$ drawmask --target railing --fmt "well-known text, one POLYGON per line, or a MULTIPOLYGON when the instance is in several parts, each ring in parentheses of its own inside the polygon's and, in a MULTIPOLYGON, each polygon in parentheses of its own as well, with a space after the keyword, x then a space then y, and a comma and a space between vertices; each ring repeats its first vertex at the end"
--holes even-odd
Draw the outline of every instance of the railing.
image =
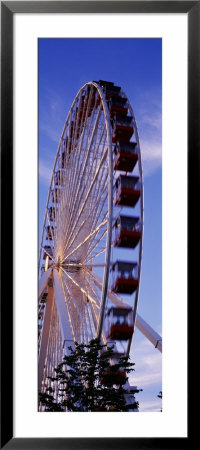
POLYGON ((129 116, 116 116, 114 120, 114 126, 126 126, 124 127, 128 126, 133 127, 133 117, 129 116))
POLYGON ((127 153, 138 154, 139 149, 136 143, 132 142, 128 142, 126 143, 117 143, 114 148, 114 155, 117 155, 122 152, 127 153))
POLYGON ((128 176, 126 177, 119 177, 117 181, 119 182, 117 183, 116 184, 116 191, 118 191, 124 188, 128 189, 141 190, 141 183, 139 179, 132 177, 128 177, 128 176))

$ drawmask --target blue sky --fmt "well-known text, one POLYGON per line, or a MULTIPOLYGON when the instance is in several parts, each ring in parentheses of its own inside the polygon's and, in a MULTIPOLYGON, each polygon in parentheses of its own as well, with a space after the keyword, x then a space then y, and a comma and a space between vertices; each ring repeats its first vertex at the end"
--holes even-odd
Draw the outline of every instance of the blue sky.
MULTIPOLYGON (((144 237, 142 270, 138 312, 158 333, 162 334, 162 221, 162 153, 161 149, 162 139, 162 39, 83 39, 39 39, 39 172, 39 241, 41 235, 46 201, 51 174, 59 140, 69 109, 76 94, 82 85, 89 81, 102 79, 112 81, 123 88, 133 108, 137 123, 140 139, 144 179, 144 237)), ((131 360, 135 362, 135 371, 132 377, 132 384, 144 390, 136 397, 140 404, 140 411, 159 411, 161 407, 161 402, 156 395, 162 390, 161 371, 161 354, 136 330, 131 351, 131 360)))

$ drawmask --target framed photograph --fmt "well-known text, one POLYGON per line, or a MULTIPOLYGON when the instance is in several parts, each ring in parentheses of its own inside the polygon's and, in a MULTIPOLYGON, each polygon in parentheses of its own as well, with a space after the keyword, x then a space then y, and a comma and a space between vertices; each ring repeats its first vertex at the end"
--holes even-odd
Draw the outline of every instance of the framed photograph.
MULTIPOLYGON (((182 448, 191 446, 192 431, 189 426, 187 333, 189 300, 195 277, 195 269, 191 270, 189 249, 194 246, 196 223, 193 218, 193 196, 196 191, 198 175, 200 85, 199 39, 200 1, 174 1, 138 2, 134 1, 12 2, 1 2, 1 216, 2 245, 1 274, 1 448, 129 448, 182 448), (101 386, 101 394, 92 402, 81 398, 75 403, 57 389, 63 386, 55 378, 54 368, 61 362, 61 356, 68 355, 70 342, 89 343, 97 335, 105 343, 114 343, 114 352, 109 358, 109 369, 101 371, 93 386, 101 386), (126 378, 125 366, 112 370, 120 356, 127 356, 135 363, 134 372, 126 378), (112 385, 112 404, 103 401, 112 385), (119 394, 122 390, 125 399, 119 403, 119 394), (38 248, 40 256, 38 278, 38 248), (131 398, 131 388, 136 393, 131 398)), ((72 396, 77 394, 77 379, 73 386, 73 376, 69 384, 72 396)))

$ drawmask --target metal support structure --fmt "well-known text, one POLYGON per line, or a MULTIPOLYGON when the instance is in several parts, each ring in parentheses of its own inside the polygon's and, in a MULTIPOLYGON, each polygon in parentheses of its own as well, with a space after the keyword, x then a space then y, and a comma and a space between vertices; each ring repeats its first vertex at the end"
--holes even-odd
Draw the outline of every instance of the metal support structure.
POLYGON ((161 352, 162 352, 162 339, 160 335, 152 329, 153 328, 149 325, 147 323, 142 317, 137 314, 136 321, 136 326, 142 333, 154 346, 156 348, 161 352))
POLYGON ((52 268, 49 268, 46 272, 45 271, 39 281, 38 288, 38 297, 40 297, 47 286, 49 281, 52 276, 52 268))
MULTIPOLYGON (((150 326, 137 315, 142 254, 143 214, 143 180, 139 137, 136 122, 132 108, 126 96, 120 87, 108 82, 101 81, 92 81, 85 84, 76 95, 69 112, 61 135, 55 160, 48 194, 40 250, 40 267, 44 270, 42 259, 47 255, 45 271, 39 283, 39 312, 47 294, 46 287, 50 288, 50 279, 54 293, 53 300, 52 320, 49 326, 50 309, 49 300, 46 306, 46 320, 43 315, 42 329, 49 330, 50 336, 48 347, 48 364, 44 377, 48 378, 49 371, 58 360, 62 359, 63 351, 67 349, 67 345, 75 341, 88 343, 91 338, 98 337, 106 342, 104 331, 105 310, 108 305, 107 299, 117 308, 130 308, 130 304, 109 289, 109 279, 111 264, 111 249, 114 249, 113 232, 113 210, 114 206, 113 191, 117 170, 113 166, 113 153, 114 147, 122 135, 115 134, 115 118, 110 108, 109 90, 105 85, 114 86, 113 91, 118 93, 127 103, 128 117, 132 122, 132 135, 135 130, 135 143, 137 147, 139 176, 141 184, 140 201, 140 219, 142 223, 141 237, 138 243, 137 261, 138 267, 138 284, 132 301, 133 319, 134 325, 161 351, 161 338, 150 326), (101 276, 97 276, 95 270, 98 266, 101 276), (48 270, 48 259, 51 260, 51 266, 48 270), (51 231, 51 240, 49 236, 49 227, 51 231)), ((132 334, 123 353, 129 355, 132 338, 132 334)), ((44 361, 44 344, 41 339, 41 357, 44 361)))
POLYGON ((71 327, 68 313, 62 286, 60 276, 57 269, 55 269, 53 273, 53 281, 55 300, 57 308, 59 319, 62 337, 63 342, 63 346, 66 341, 73 341, 73 339, 71 327))
POLYGON ((48 287, 48 295, 46 301, 45 313, 41 341, 39 356, 38 363, 38 390, 40 393, 41 389, 42 381, 43 377, 45 360, 46 356, 48 342, 50 326, 52 310, 53 302, 53 296, 54 292, 52 287, 48 287))

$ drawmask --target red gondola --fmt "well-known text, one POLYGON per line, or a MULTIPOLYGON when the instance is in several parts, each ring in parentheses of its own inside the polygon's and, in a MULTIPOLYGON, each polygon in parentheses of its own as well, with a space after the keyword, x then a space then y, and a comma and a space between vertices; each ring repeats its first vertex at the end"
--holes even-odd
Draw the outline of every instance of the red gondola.
POLYGON ((115 196, 114 201, 115 205, 129 206, 134 207, 136 204, 140 196, 140 186, 139 177, 134 176, 130 176, 120 175, 117 179, 115 185, 115 196))
POLYGON ((137 147, 137 143, 135 142, 126 142, 128 143, 122 142, 117 142, 114 149, 114 170, 116 170, 128 172, 132 172, 138 160, 137 147))
POLYGON ((115 143, 118 141, 127 142, 129 142, 130 139, 133 134, 134 130, 133 125, 133 117, 129 116, 121 116, 116 115, 114 118, 113 123, 113 131, 112 142, 115 143))
POLYGON ((122 97, 111 97, 108 103, 110 117, 112 117, 117 114, 121 115, 122 116, 127 115, 128 109, 127 99, 122 97))
POLYGON ((134 217, 119 215, 114 225, 115 230, 114 245, 116 247, 135 248, 138 243, 139 243, 141 236, 141 225, 140 221, 138 217, 134 217))
POLYGON ((115 185, 115 196, 114 201, 115 205, 130 206, 134 207, 139 199, 140 197, 140 186, 139 177, 135 177, 123 175, 120 175, 117 179, 115 185))
POLYGON ((112 273, 113 281, 112 286, 111 288, 112 292, 119 293, 131 294, 137 289, 138 285, 138 267, 137 263, 129 262, 118 261, 112 265, 112 273))
POLYGON ((133 311, 130 307, 130 309, 126 308, 117 308, 113 307, 108 310, 108 311, 106 315, 107 329, 107 338, 111 340, 119 340, 121 341, 126 340, 124 341, 131 339, 133 332, 134 327, 133 320, 133 311))

